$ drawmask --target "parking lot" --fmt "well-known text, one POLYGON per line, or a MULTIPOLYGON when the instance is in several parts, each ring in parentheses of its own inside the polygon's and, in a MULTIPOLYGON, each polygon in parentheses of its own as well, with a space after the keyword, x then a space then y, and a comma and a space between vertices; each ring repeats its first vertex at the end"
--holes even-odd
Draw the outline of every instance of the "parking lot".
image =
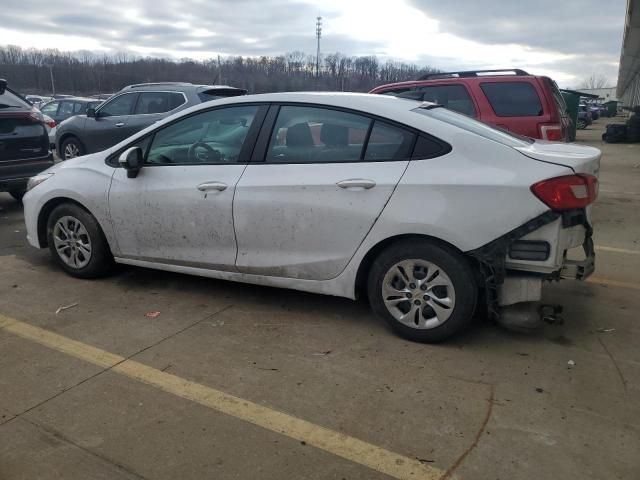
POLYGON ((0 479, 215 479, 439 479, 640 479, 640 327, 637 322, 640 305, 640 144, 603 144, 600 139, 607 118, 578 133, 578 141, 603 149, 599 199, 594 209, 597 270, 587 283, 566 281, 545 286, 544 302, 564 305, 564 324, 545 324, 529 335, 511 333, 492 323, 479 321, 469 332, 440 345, 413 344, 393 335, 363 302, 128 267, 101 281, 83 281, 66 276, 51 262, 47 251, 36 251, 26 244, 21 206, 7 194, 0 194, 0 475, 0 479))

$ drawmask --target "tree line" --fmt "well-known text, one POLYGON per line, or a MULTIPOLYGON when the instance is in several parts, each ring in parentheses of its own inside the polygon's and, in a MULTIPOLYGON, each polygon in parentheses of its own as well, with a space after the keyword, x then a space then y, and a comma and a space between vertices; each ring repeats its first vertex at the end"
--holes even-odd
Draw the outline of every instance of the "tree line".
POLYGON ((53 85, 57 94, 87 95, 114 92, 129 84, 165 81, 181 81, 202 84, 225 84, 246 89, 251 93, 310 90, 353 91, 365 92, 380 84, 415 79, 427 73, 437 73, 437 69, 388 60, 381 63, 375 56, 349 56, 337 53, 323 55, 317 73, 315 56, 296 51, 278 56, 245 57, 241 56, 220 57, 199 61, 189 59, 173 60, 161 58, 141 58, 122 53, 111 55, 99 55, 89 52, 64 52, 54 49, 26 49, 16 46, 0 47, 0 78, 5 78, 13 89, 25 94, 52 94, 53 85))

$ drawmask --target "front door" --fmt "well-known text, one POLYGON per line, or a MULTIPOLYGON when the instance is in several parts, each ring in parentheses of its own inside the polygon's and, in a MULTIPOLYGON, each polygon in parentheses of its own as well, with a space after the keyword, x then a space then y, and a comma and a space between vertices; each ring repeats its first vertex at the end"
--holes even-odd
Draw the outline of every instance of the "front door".
POLYGON ((138 93, 126 93, 115 97, 99 107, 96 111, 96 117, 86 119, 85 128, 82 140, 89 153, 105 150, 132 135, 136 130, 132 128, 129 122, 137 99, 138 93))
POLYGON ((145 164, 136 178, 127 178, 127 172, 121 168, 116 169, 109 194, 109 209, 121 257, 157 262, 221 270, 233 270, 237 250, 233 226, 232 203, 236 185, 244 170, 253 146, 254 131, 259 128, 259 117, 263 112, 259 106, 248 105, 218 108, 186 117, 161 128, 138 143, 146 152, 145 164))
POLYGON ((303 106, 281 106, 272 130, 266 124, 258 144, 269 144, 248 166, 237 187, 234 205, 234 217, 238 247, 237 267, 241 272, 283 277, 321 280, 333 278, 341 273, 381 213, 407 166, 415 136, 408 130, 362 115, 326 108, 303 106))

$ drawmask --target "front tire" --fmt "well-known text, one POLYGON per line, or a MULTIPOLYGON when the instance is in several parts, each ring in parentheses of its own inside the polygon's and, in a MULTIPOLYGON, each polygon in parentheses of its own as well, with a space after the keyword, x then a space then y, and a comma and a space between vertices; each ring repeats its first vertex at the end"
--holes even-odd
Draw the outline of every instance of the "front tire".
POLYGON ((69 137, 62 142, 59 154, 62 160, 66 160, 80 156, 85 155, 86 151, 83 145, 80 140, 75 137, 69 137))
POLYGON ((70 203, 58 205, 51 213, 47 222, 47 242, 52 255, 58 264, 70 275, 81 278, 96 278, 104 276, 111 272, 115 263, 107 242, 97 220, 80 206, 70 203))
POLYGON ((368 297, 373 310, 387 322, 396 333, 405 338, 412 341, 433 343, 442 341, 467 327, 472 319, 477 301, 478 289, 474 273, 466 258, 452 248, 433 242, 422 240, 406 240, 393 245, 382 252, 372 265, 368 280, 368 297))

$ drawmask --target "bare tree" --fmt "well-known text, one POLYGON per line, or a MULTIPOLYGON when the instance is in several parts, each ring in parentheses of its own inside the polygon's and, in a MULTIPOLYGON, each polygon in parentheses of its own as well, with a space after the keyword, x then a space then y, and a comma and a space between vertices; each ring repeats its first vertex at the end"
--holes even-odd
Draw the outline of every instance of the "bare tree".
POLYGON ((584 89, 598 89, 606 87, 609 83, 607 77, 600 73, 594 73, 587 78, 583 80, 579 86, 579 88, 584 89))
POLYGON ((238 56, 197 61, 187 58, 176 61, 159 58, 142 58, 120 53, 111 56, 94 54, 86 51, 72 53, 49 49, 45 50, 25 49, 14 46, 0 47, 0 78, 6 78, 12 87, 24 93, 48 94, 51 90, 50 66, 54 77, 57 92, 80 95, 114 92, 129 84, 159 81, 184 81, 203 84, 224 83, 248 89, 251 94, 276 91, 327 90, 367 91, 380 84, 415 79, 426 73, 436 73, 436 69, 391 61, 381 62, 374 56, 346 56, 338 52, 325 55, 320 66, 320 76, 315 76, 315 57, 300 51, 295 51, 279 56, 246 57, 238 56))

